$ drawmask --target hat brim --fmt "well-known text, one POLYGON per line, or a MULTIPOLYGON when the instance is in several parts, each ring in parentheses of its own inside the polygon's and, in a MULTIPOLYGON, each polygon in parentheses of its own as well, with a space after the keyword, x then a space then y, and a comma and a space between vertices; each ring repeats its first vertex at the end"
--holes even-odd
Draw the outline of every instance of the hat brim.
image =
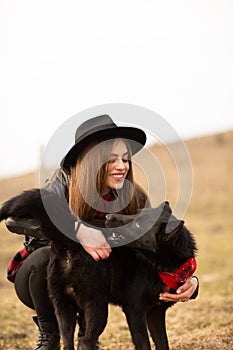
POLYGON ((131 127, 116 127, 112 128, 105 128, 107 129, 97 131, 89 135, 78 142, 71 148, 61 162, 60 165, 63 169, 69 170, 71 166, 75 164, 77 157, 89 143, 93 139, 98 140, 96 141, 102 142, 106 140, 117 138, 122 138, 126 139, 129 145, 133 155, 140 151, 144 146, 146 142, 146 134, 141 130, 137 128, 131 127))

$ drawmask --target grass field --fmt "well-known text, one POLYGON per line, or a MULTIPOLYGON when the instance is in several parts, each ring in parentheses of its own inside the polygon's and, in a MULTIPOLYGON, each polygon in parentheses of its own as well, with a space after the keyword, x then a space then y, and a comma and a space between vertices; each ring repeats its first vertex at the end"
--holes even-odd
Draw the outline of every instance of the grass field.
MULTIPOLYGON (((232 270, 233 262, 233 161, 232 153, 233 147, 233 132, 231 132, 186 141, 190 153, 194 172, 194 189, 189 209, 185 217, 186 224, 196 237, 199 250, 197 259, 198 263, 197 275, 200 281, 200 292, 197 300, 186 303, 179 303, 167 311, 167 326, 170 345, 171 350, 233 350, 233 274, 232 270)), ((0 305, 0 350, 31 350, 35 344, 37 333, 36 327, 32 323, 31 316, 35 314, 19 302, 15 294, 13 285, 5 279, 5 272, 9 259, 21 246, 23 238, 6 231, 4 223, 0 223, 0 254, 1 258, 0 273, 0 288, 1 292, 0 305)), ((110 306, 108 324, 100 339, 103 350, 134 350, 124 316, 119 308, 110 306)), ((1 202, 10 196, 24 189, 33 187, 36 183, 36 176, 32 174, 30 176, 4 180, 0 181, 1 202)), ((173 171, 164 161, 164 171, 169 174, 167 180, 169 190, 167 196, 173 206, 176 195, 172 185, 173 171)), ((161 164, 164 156, 161 152, 161 164)), ((160 151, 156 148, 156 153, 160 151)))

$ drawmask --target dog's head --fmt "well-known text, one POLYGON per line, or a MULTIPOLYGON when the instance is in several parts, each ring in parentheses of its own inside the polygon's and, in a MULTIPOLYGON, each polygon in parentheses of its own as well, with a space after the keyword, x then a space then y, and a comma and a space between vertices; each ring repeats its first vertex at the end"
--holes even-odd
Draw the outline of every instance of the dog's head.
POLYGON ((111 228, 115 228, 114 233, 114 237, 112 234, 112 240, 117 239, 119 240, 119 245, 124 245, 129 244, 133 248, 140 248, 151 251, 156 251, 157 247, 157 237, 161 231, 162 227, 165 227, 169 221, 172 212, 168 202, 164 202, 155 208, 145 208, 140 210, 134 215, 110 214, 106 214, 106 227, 111 228))
POLYGON ((120 245, 127 245, 133 248, 141 250, 166 256, 171 255, 182 258, 193 256, 196 250, 196 246, 194 238, 184 225, 184 220, 179 220, 173 215, 168 202, 165 202, 156 208, 146 208, 141 210, 135 215, 110 214, 106 215, 106 226, 109 227, 114 228, 114 234, 112 234, 112 240, 118 240, 120 245))

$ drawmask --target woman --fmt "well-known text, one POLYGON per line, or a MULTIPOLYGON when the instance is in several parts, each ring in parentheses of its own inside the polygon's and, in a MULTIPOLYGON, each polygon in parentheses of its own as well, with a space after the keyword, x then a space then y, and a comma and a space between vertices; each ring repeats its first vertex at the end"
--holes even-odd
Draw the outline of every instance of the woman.
MULTIPOLYGON (((96 218, 103 218, 108 212, 119 212, 125 214, 135 214, 137 210, 149 205, 148 199, 144 192, 134 183, 131 157, 145 145, 146 135, 142 130, 131 127, 118 127, 109 116, 103 115, 88 120, 78 127, 75 137, 75 144, 67 154, 61 163, 61 167, 45 186, 48 190, 66 198, 72 211, 82 222, 78 220, 76 228, 76 236, 84 249, 94 260, 107 259, 111 253, 111 249, 100 229, 89 228, 84 222, 96 218)), ((9 265, 8 278, 14 282, 16 292, 20 300, 27 306, 35 310, 37 315, 34 319, 39 328, 40 334, 36 348, 41 350, 60 349, 60 338, 56 319, 53 308, 48 296, 46 278, 46 269, 49 259, 49 250, 48 246, 37 248, 42 243, 35 239, 31 240, 27 237, 25 247, 9 265)), ((197 278, 190 278, 177 290, 177 294, 170 294, 168 290, 161 294, 160 298, 165 301, 188 301, 197 290, 197 278)), ((30 230, 35 229, 32 223, 11 219, 7 224, 8 228, 18 233, 27 232, 30 237, 30 230)), ((79 338, 83 335, 85 328, 83 316, 79 314, 79 338)), ((97 343, 96 348, 100 349, 97 343)))

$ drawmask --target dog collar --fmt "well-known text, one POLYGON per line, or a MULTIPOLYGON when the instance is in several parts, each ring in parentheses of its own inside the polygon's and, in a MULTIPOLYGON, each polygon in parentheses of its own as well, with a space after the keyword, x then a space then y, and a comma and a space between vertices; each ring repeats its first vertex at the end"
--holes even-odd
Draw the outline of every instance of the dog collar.
POLYGON ((171 272, 160 272, 158 273, 164 284, 175 290, 181 285, 184 284, 187 279, 192 276, 194 272, 196 269, 196 259, 193 257, 188 259, 185 263, 175 270, 171 272))

